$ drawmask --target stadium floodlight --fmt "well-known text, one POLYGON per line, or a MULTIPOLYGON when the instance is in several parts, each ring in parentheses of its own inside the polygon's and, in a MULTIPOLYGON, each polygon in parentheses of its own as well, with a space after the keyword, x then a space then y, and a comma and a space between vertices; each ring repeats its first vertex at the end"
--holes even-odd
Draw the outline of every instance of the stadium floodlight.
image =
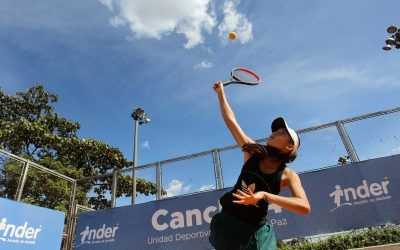
POLYGON ((398 28, 396 26, 392 25, 387 28, 387 32, 390 34, 392 34, 398 31, 398 28))
POLYGON ((142 108, 135 108, 131 116, 134 119, 135 123, 134 134, 133 155, 133 159, 132 180, 132 205, 136 204, 136 177, 137 157, 137 149, 138 135, 138 131, 139 125, 148 123, 150 120, 147 115, 142 108))
POLYGON ((400 49, 400 31, 396 26, 392 25, 387 28, 387 32, 390 34, 394 34, 384 42, 387 44, 381 48, 386 51, 387 51, 391 50, 391 46, 394 46, 396 49, 400 49))
POLYGON ((341 156, 338 158, 337 165, 342 166, 348 163, 350 158, 350 156, 341 156))
POLYGON ((142 108, 135 108, 134 111, 131 116, 134 120, 139 122, 139 125, 150 122, 150 120, 147 116, 147 115, 142 108))
POLYGON ((391 46, 387 44, 381 49, 388 51, 389 50, 391 50, 391 46))
POLYGON ((386 41, 386 44, 389 45, 394 45, 396 41, 395 40, 392 36, 390 39, 389 37, 386 41))

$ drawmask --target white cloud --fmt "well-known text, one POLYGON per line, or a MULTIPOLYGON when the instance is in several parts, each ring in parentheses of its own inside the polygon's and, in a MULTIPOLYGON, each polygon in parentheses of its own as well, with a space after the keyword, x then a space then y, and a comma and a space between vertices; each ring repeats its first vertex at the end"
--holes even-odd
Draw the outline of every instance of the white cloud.
POLYGON ((322 70, 314 72, 309 76, 309 80, 312 81, 322 81, 343 80, 348 80, 355 81, 366 80, 364 79, 367 74, 367 72, 353 68, 347 67, 337 67, 337 68, 322 70))
POLYGON ((143 142, 141 146, 143 147, 141 148, 145 148, 150 149, 149 141, 145 140, 147 141, 143 142))
POLYGON ((203 51, 207 53, 207 54, 211 54, 210 55, 214 53, 212 49, 208 46, 203 46, 203 51))
POLYGON ((200 191, 204 191, 208 190, 215 189, 215 185, 214 184, 210 184, 208 185, 202 185, 199 190, 200 191))
POLYGON ((208 60, 204 60, 200 63, 195 65, 194 68, 196 69, 200 69, 209 68, 213 66, 213 64, 212 63, 207 61, 208 60))
POLYGON ((175 180, 175 179, 170 182, 165 190, 167 194, 166 193, 165 197, 170 197, 179 195, 185 193, 187 193, 191 187, 190 185, 184 186, 184 183, 178 180, 175 180))
POLYGON ((150 38, 161 39, 163 35, 168 35, 174 32, 182 34, 186 37, 187 41, 184 45, 185 48, 191 48, 204 42, 203 32, 211 33, 213 27, 216 25, 215 10, 212 0, 198 0, 194 1, 180 0, 172 0, 168 1, 162 0, 137 0, 133 1, 127 0, 98 0, 103 4, 108 7, 110 11, 117 15, 109 22, 115 27, 124 24, 128 25, 136 38, 150 38))
POLYGON ((116 27, 120 26, 125 25, 125 21, 121 18, 118 16, 113 17, 115 18, 110 19, 110 22, 111 26, 116 27))
POLYGON ((109 10, 113 11, 113 0, 99 0, 100 2, 106 6, 109 10))
MULTIPOLYGON (((168 1, 160 0, 137 0, 133 1, 127 0, 98 0, 104 5, 116 16, 110 19, 110 24, 114 27, 118 27, 123 25, 127 25, 133 33, 135 38, 152 38, 160 40, 163 36, 167 36, 173 33, 184 35, 187 41, 184 45, 185 48, 190 49, 200 44, 204 43, 204 33, 211 34, 212 30, 217 24, 215 8, 215 0, 198 0, 194 1, 180 0, 172 0, 168 1)), ((223 44, 227 44, 228 33, 234 30, 237 34, 237 40, 242 44, 252 40, 252 23, 247 19, 245 15, 237 11, 240 0, 225 0, 221 7, 223 15, 223 21, 218 25, 219 36, 223 44)), ((207 51, 209 54, 211 49, 207 47, 207 51)))
POLYGON ((237 7, 240 2, 239 0, 225 0, 222 8, 224 14, 224 18, 222 22, 218 27, 219 31, 219 36, 223 44, 226 44, 228 40, 228 34, 233 31, 237 34, 237 39, 243 44, 253 39, 252 32, 252 23, 246 18, 244 14, 240 13, 236 10, 237 7))

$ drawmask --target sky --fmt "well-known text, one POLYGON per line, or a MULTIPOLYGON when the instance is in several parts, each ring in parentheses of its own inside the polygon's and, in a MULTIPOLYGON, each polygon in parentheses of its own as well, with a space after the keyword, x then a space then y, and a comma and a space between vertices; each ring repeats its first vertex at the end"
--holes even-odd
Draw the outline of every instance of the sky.
MULTIPOLYGON (((37 83, 43 83, 46 90, 58 95, 59 99, 55 111, 70 120, 81 123, 80 137, 102 141, 120 149, 128 159, 132 159, 134 123, 130 115, 135 107, 143 107, 152 122, 139 127, 138 165, 154 162, 235 144, 221 117, 216 95, 212 88, 214 82, 228 80, 231 68, 240 66, 247 67, 261 75, 262 83, 256 87, 240 86, 227 86, 225 92, 239 123, 247 135, 254 139, 268 137, 271 120, 279 116, 284 116, 292 128, 297 130, 399 106, 400 74, 398 67, 399 51, 395 49, 388 52, 381 50, 388 36, 386 30, 389 25, 400 24, 397 11, 400 6, 398 1, 330 1, 308 0, 304 1, 210 0, 187 1, 183 0, 68 0, 39 0, 35 1, 1 0, 0 9, 0 85, 7 94, 23 91, 37 83), (236 40, 229 40, 228 35, 232 30, 238 35, 236 40)), ((203 175, 202 163, 188 163, 192 176, 175 177, 172 169, 163 184, 172 192, 181 193, 213 187, 212 181, 196 182, 203 175)), ((168 175, 167 169, 163 169, 163 175, 168 175)))

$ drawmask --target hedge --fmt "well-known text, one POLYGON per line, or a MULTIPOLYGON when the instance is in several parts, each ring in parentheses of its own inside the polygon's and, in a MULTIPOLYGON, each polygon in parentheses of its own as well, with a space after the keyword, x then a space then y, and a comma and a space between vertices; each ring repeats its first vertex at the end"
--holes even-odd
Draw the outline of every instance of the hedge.
POLYGON ((400 242, 400 225, 385 225, 383 226, 379 226, 367 228, 363 230, 359 230, 331 236, 325 239, 318 241, 311 242, 311 241, 304 238, 298 238, 291 241, 287 242, 278 241, 277 249, 282 250, 339 250, 356 248, 380 245, 391 244, 400 242))

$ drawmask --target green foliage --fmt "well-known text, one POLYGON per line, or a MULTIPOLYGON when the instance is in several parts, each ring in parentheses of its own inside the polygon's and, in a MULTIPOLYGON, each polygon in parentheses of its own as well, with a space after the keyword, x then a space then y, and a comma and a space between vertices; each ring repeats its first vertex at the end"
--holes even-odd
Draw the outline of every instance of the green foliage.
POLYGON ((282 250, 339 250, 357 248, 380 245, 398 243, 400 242, 400 226, 386 225, 384 226, 380 226, 368 228, 364 230, 360 231, 355 231, 331 236, 326 239, 315 242, 311 242, 304 239, 295 239, 290 242, 284 243, 278 240, 277 249, 282 250))
MULTIPOLYGON (((80 127, 80 123, 70 121, 54 112, 54 105, 58 99, 56 95, 45 91, 43 85, 39 84, 23 92, 17 92, 15 96, 7 95, 0 89, 0 147, 8 151, 75 179, 101 174, 109 173, 114 169, 122 169, 133 165, 123 155, 119 149, 112 147, 105 143, 88 138, 82 139, 77 136, 80 127)), ((30 166, 24 191, 23 200, 30 203, 50 208, 67 211, 71 193, 71 184, 40 170, 30 166)), ((77 202, 82 205, 98 208, 110 207, 110 202, 106 198, 111 188, 111 177, 107 177, 100 180, 94 180, 78 183, 77 202), (89 194, 90 198, 85 198, 89 194)), ((15 195, 22 167, 20 163, 14 160, 0 158, 0 196, 11 198, 15 195)), ((132 179, 128 176, 122 176, 119 180, 117 197, 132 195, 132 179)), ((140 178, 137 182, 137 192, 147 195, 156 193, 156 185, 140 178)))

